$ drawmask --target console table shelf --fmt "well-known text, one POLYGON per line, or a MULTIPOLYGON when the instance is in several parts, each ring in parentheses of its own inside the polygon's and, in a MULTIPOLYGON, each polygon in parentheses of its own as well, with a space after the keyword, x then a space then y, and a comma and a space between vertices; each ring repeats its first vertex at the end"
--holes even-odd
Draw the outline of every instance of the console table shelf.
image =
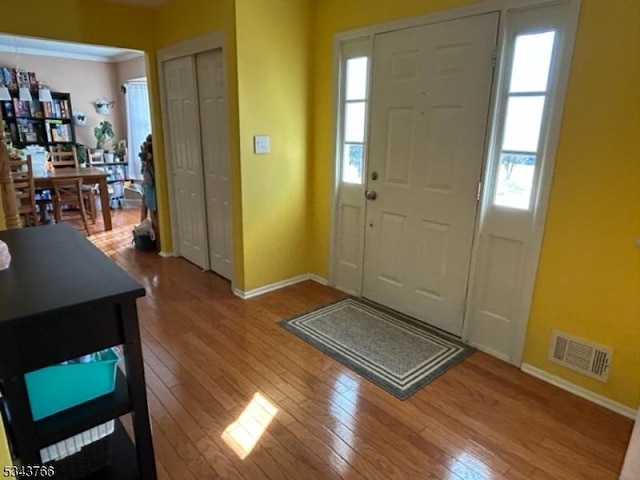
POLYGON ((136 305, 136 299, 145 294, 145 290, 69 224, 63 224, 0 232, 0 239, 8 244, 12 259, 9 269, 0 272, 0 358, 0 389, 8 412, 10 439, 14 454, 25 465, 41 465, 39 450, 115 418, 115 432, 110 436, 112 459, 109 466, 86 479, 155 480, 156 474, 145 387, 144 373, 136 305), (115 392, 38 421, 33 421, 24 377, 25 373, 114 346, 121 346, 125 372, 117 370, 115 392), (134 443, 124 430, 118 418, 131 412, 134 443))

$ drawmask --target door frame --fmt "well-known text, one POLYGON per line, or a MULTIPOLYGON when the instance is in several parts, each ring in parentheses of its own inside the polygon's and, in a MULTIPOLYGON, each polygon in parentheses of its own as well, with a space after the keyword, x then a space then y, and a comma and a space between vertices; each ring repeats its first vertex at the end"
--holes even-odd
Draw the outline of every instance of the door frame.
MULTIPOLYGON (((177 218, 177 210, 173 177, 173 165, 171 161, 171 140, 169 134, 169 123, 166 114, 168 107, 164 74, 164 62, 187 56, 192 56, 212 50, 221 49, 224 75, 224 88, 225 98, 228 100, 227 63, 225 58, 226 46, 224 32, 216 31, 181 42, 158 50, 157 55, 157 67, 162 119, 164 155, 165 168, 167 173, 168 192, 170 213, 171 220, 177 218)), ((180 237, 177 222, 171 221, 171 228, 173 249, 172 256, 180 256, 180 237)), ((235 279, 233 265, 235 261, 235 254, 232 241, 231 260, 232 258, 231 283, 233 289, 235 279)), ((228 101, 225 101, 225 115, 227 131, 229 126, 228 101)), ((206 270, 210 269, 208 237, 207 244, 206 270)), ((232 185, 232 165, 229 165, 229 181, 232 185)), ((230 194, 230 213, 233 208, 233 198, 230 194)), ((233 229, 233 217, 228 221, 233 229)), ((204 177, 203 179, 203 193, 204 191, 204 177)), ((227 155, 228 162, 231 156, 227 155)), ((231 233, 233 239, 233 230, 231 233)))
MULTIPOLYGON (((496 54, 496 65, 490 103, 478 207, 476 215, 475 229, 462 330, 462 340, 469 341, 469 303, 475 278, 475 269, 478 262, 480 226, 492 188, 487 188, 490 178, 489 151, 493 138, 498 112, 497 100, 503 73, 507 67, 504 53, 506 45, 507 14, 511 11, 528 8, 567 4, 570 11, 563 34, 565 38, 555 81, 556 94, 547 119, 546 159, 539 175, 538 199, 530 244, 523 262, 522 286, 517 291, 518 301, 521 307, 514 319, 517 323, 517 332, 513 340, 511 357, 484 348, 481 344, 475 347, 517 366, 521 365, 540 255, 552 182, 561 123, 573 49, 577 28, 581 0, 488 0, 480 3, 402 20, 382 23, 334 34, 334 62, 333 83, 334 105, 338 106, 341 100, 342 45, 350 41, 368 40, 369 50, 368 88, 371 92, 374 35, 383 33, 494 12, 500 13, 496 54)), ((341 118, 340 108, 335 108, 333 118, 333 142, 331 208, 330 227, 331 225, 328 285, 336 286, 337 241, 339 236, 339 201, 341 177, 341 150, 339 129, 341 118)), ((368 151, 366 147, 363 162, 363 192, 366 186, 368 151)), ((371 108, 368 109, 365 129, 369 131, 371 108)), ((364 271, 364 234, 362 240, 362 274, 364 271)), ((350 294, 362 295, 362 280, 358 291, 350 294)), ((359 228, 365 229, 365 214, 359 228)), ((367 147, 370 141, 366 138, 367 147)))

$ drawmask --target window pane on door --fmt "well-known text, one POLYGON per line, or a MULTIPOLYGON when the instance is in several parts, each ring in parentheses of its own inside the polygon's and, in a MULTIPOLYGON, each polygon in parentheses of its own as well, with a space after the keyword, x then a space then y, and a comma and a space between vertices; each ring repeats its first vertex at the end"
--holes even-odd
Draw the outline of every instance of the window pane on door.
POLYGON ((545 96, 511 96, 508 102, 502 150, 506 150, 524 152, 537 152, 545 99, 545 96))
POLYGON ((528 210, 529 206, 535 169, 536 156, 523 154, 501 153, 500 160, 498 178, 494 202, 497 205, 528 210))
POLYGON ((342 178, 343 182, 357 184, 362 184, 363 157, 364 159, 363 152, 364 151, 363 144, 344 144, 342 164, 343 166, 343 173, 342 178))
POLYGON ((364 142, 365 119, 365 102, 356 102, 352 103, 347 103, 345 109, 345 134, 344 138, 345 142, 362 143, 364 142))
POLYGON ((517 36, 515 46, 510 88, 510 93, 521 92, 544 92, 547 88, 548 79, 555 36, 554 31, 544 33, 521 35, 517 36))
POLYGON ((367 76, 367 69, 368 61, 367 57, 360 57, 347 60, 346 91, 346 100, 363 100, 366 98, 367 76))

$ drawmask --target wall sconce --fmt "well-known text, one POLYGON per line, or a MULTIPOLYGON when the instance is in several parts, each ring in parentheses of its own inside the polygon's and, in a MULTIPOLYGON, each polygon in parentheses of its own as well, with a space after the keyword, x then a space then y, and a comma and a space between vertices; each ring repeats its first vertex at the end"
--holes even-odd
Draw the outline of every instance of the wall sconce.
POLYGON ((101 114, 106 115, 110 113, 110 109, 113 108, 115 103, 112 101, 108 101, 104 99, 98 99, 95 103, 95 107, 97 112, 101 114))

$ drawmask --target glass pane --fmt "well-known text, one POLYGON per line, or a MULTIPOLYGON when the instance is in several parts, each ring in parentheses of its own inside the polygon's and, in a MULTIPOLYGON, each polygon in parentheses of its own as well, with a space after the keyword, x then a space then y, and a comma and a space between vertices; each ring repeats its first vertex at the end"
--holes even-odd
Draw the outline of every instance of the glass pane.
POLYGON ((522 152, 537 152, 545 98, 544 96, 532 96, 530 97, 510 97, 508 102, 502 150, 506 150, 522 152))
POLYGON ((516 37, 515 47, 510 89, 510 93, 521 92, 541 92, 546 91, 548 80, 555 34, 554 31, 536 34, 520 35, 516 37))
POLYGON ((355 103, 347 103, 345 110, 345 135, 344 142, 364 143, 365 113, 365 102, 357 102, 355 103))
POLYGON ((500 162, 497 186, 494 201, 496 205, 522 209, 528 209, 529 205, 535 168, 536 159, 536 155, 525 155, 502 153, 500 156, 500 162))
POLYGON ((364 100, 366 97, 367 75, 367 65, 368 61, 367 57, 360 57, 347 60, 346 79, 346 100, 364 100))
POLYGON ((343 165, 343 173, 342 177, 343 182, 349 183, 362 184, 363 153, 363 144, 345 144, 344 146, 342 163, 343 165))

